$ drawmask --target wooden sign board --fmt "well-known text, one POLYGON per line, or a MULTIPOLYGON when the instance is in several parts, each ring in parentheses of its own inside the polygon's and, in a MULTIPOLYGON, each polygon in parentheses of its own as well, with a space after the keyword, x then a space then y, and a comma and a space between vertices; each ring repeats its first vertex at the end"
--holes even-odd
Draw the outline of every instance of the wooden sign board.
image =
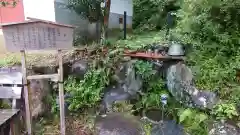
POLYGON ((73 44, 73 35, 74 27, 66 25, 59 24, 51 22, 39 20, 35 20, 33 21, 27 21, 20 23, 14 23, 10 24, 2 25, 3 34, 5 39, 5 44, 8 51, 14 52, 18 52, 22 50, 54 50, 67 49, 71 49, 73 44))

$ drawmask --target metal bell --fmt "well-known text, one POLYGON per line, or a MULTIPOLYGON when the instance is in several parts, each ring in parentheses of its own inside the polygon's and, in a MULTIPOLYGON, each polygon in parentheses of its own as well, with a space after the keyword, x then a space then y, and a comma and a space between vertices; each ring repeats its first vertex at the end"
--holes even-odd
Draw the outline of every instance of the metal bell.
POLYGON ((168 53, 168 55, 173 56, 184 56, 184 50, 182 45, 178 43, 174 42, 173 42, 169 48, 168 53))

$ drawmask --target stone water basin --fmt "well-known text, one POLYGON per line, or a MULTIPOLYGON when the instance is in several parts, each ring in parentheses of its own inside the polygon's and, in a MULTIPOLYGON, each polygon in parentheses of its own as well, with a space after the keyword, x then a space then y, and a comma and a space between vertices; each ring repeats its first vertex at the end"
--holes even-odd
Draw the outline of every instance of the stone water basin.
POLYGON ((143 119, 152 124, 151 133, 151 135, 185 135, 183 128, 183 126, 179 125, 176 121, 172 120, 173 118, 173 116, 172 115, 165 112, 161 109, 157 109, 153 108, 154 109, 149 109, 143 112, 143 119))
POLYGON ((135 116, 123 113, 109 113, 111 114, 107 114, 105 117, 101 116, 97 116, 96 120, 95 121, 95 130, 96 134, 94 135, 144 135, 141 122, 140 123, 140 119, 135 116))
POLYGON ((155 123, 157 124, 161 122, 163 119, 163 121, 172 120, 173 118, 173 116, 172 115, 162 111, 162 109, 153 108, 151 109, 150 109, 143 111, 142 115, 144 119, 145 119, 151 122, 151 123, 155 123))
MULTIPOLYGON (((123 113, 109 113, 111 114, 107 114, 104 118, 103 116, 98 116, 95 121, 95 130, 96 134, 94 135, 148 135, 144 133, 147 131, 144 127, 145 122, 138 117, 131 115, 123 113)), ((147 119, 154 119, 148 122, 152 124, 152 128, 150 129, 151 135, 184 135, 183 127, 172 120, 167 120, 161 121, 162 119, 156 116, 160 116, 162 115, 157 115, 159 110, 155 109, 157 110, 154 110, 148 111, 147 116, 154 114, 154 116, 151 116, 147 119), (151 121, 155 121, 155 123, 151 123, 151 121)))

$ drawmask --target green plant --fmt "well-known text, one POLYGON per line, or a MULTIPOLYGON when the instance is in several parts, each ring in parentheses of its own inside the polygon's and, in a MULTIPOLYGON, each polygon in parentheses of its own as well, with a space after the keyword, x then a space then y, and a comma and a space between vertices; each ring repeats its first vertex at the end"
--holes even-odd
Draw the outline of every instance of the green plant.
POLYGON ((52 96, 51 101, 51 113, 58 116, 59 112, 60 111, 56 101, 56 96, 52 96))
POLYGON ((167 12, 172 11, 176 11, 179 7, 179 0, 133 0, 134 9, 133 24, 133 28, 136 29, 140 29, 140 31, 149 30, 153 30, 160 29, 164 28, 166 24, 166 20, 167 12))
POLYGON ((68 8, 72 9, 74 11, 78 14, 85 19, 87 19, 91 22, 96 22, 100 20, 103 15, 101 13, 101 4, 102 0, 68 0, 68 8))
POLYGON ((168 95, 168 93, 164 87, 163 82, 161 79, 157 79, 159 80, 153 81, 153 80, 148 83, 150 84, 146 87, 148 87, 147 91, 145 91, 143 95, 141 100, 140 101, 143 107, 146 108, 150 108, 154 107, 157 108, 161 108, 161 95, 164 94, 168 95))
POLYGON ((5 100, 3 100, 1 98, 0 103, 0 108, 3 109, 10 109, 11 107, 12 106, 7 103, 3 101, 5 100))
POLYGON ((163 31, 155 32, 157 31, 154 31, 150 32, 140 32, 142 33, 136 32, 136 34, 132 35, 127 37, 127 40, 119 40, 115 43, 119 46, 123 48, 128 48, 132 50, 137 50, 141 49, 150 44, 156 43, 160 43, 165 41, 164 36, 165 33, 163 31))
POLYGON ((186 132, 191 133, 193 135, 205 135, 209 134, 207 132, 206 121, 208 118, 209 117, 205 114, 192 109, 180 109, 178 113, 179 118, 179 122, 184 125, 184 126, 186 130, 186 132))
POLYGON ((44 135, 44 133, 46 129, 44 128, 43 128, 46 123, 46 122, 47 121, 42 118, 41 117, 39 121, 35 123, 34 127, 35 131, 36 134, 40 135, 44 135))
POLYGON ((10 0, 12 1, 6 0, 1 0, 0 3, 1 6, 3 7, 7 7, 7 6, 11 7, 15 7, 18 3, 18 1, 16 0, 10 0))
POLYGON ((226 99, 231 103, 235 103, 236 104, 240 102, 240 86, 237 84, 232 86, 234 87, 230 90, 228 90, 225 95, 226 99))
POLYGON ((138 60, 139 61, 135 62, 135 66, 137 74, 141 75, 145 84, 143 88, 144 89, 140 100, 135 104, 136 106, 136 110, 154 108, 160 108, 162 107, 161 100, 161 95, 164 94, 169 95, 168 91, 165 88, 164 81, 159 77, 155 75, 157 71, 153 70, 153 66, 150 62, 138 60))
POLYGON ((147 93, 144 93, 144 94, 140 102, 141 103, 141 107, 145 109, 152 108, 160 108, 161 106, 161 93, 159 92, 151 92, 147 93))
POLYGON ((106 29, 108 28, 107 23, 104 22, 105 19, 103 18, 109 16, 110 9, 107 5, 106 7, 107 2, 103 0, 68 0, 68 8, 74 11, 79 15, 85 19, 88 19, 88 21, 97 23, 97 26, 95 27, 98 27, 97 30, 99 27, 99 23, 101 26, 100 25, 101 35, 101 43, 103 46, 106 35, 107 30, 106 29))
POLYGON ((217 119, 220 120, 232 119, 234 117, 239 116, 238 112, 236 108, 236 104, 232 103, 222 103, 217 105, 216 105, 211 113, 216 116, 217 119))
POLYGON ((145 123, 144 125, 144 129, 145 135, 151 135, 152 125, 149 123, 145 123))
POLYGON ((138 60, 138 61, 135 62, 134 65, 136 69, 137 73, 137 74, 141 75, 142 78, 146 81, 147 81, 157 72, 152 69, 153 67, 153 66, 150 62, 138 60))
POLYGON ((127 101, 124 101, 120 102, 115 102, 117 103, 113 104, 113 108, 112 106, 114 112, 119 112, 130 113, 131 115, 132 111, 133 105, 127 102, 127 101))
POLYGON ((184 43, 193 46, 192 53, 189 54, 188 60, 188 64, 196 68, 196 85, 202 89, 215 89, 220 88, 220 96, 227 90, 222 90, 229 87, 229 85, 235 81, 235 68, 239 66, 240 61, 239 56, 239 35, 240 35, 239 31, 240 27, 239 16, 240 11, 238 7, 239 7, 240 3, 239 1, 229 0, 222 1, 218 0, 183 0, 180 7, 181 7, 177 14, 178 18, 179 18, 178 23, 173 33, 180 40, 184 43))
POLYGON ((77 82, 77 80, 72 77, 69 77, 69 78, 65 83, 64 82, 66 91, 69 92, 72 97, 73 98, 69 98, 68 102, 70 103, 69 109, 71 110, 75 110, 84 109, 85 107, 89 108, 93 107, 97 105, 101 98, 103 93, 102 92, 103 89, 108 82, 108 79, 105 73, 104 69, 95 69, 97 70, 92 69, 85 74, 84 79, 79 82, 77 82))

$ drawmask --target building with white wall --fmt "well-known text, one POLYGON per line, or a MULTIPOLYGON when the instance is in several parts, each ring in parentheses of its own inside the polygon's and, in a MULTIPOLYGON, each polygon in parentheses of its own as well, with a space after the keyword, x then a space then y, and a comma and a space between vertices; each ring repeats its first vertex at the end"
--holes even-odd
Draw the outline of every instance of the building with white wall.
MULTIPOLYGON (((23 0, 24 16, 26 20, 28 18, 26 17, 36 18, 45 20, 52 21, 65 24, 74 25, 81 27, 83 30, 89 22, 80 17, 75 13, 66 8, 67 2, 67 0, 23 0)), ((127 13, 127 25, 130 27, 132 22, 133 8, 132 0, 111 0, 110 10, 109 21, 109 28, 119 28, 119 18, 123 18, 124 11, 128 12, 127 13)))
MULTIPOLYGON (((66 6, 67 6, 68 0, 19 0, 19 2, 16 7, 12 8, 6 7, 0 7, 0 23, 4 23, 21 22, 25 20, 29 20, 26 18, 33 18, 45 20, 65 24, 72 25, 77 27, 77 31, 81 32, 83 35, 86 34, 92 36, 96 35, 96 26, 91 24, 85 19, 84 19, 78 15, 73 11, 69 10, 66 6)), ((132 0, 111 0, 109 19, 108 25, 109 24, 110 29, 118 28, 120 27, 119 23, 119 18, 123 18, 124 11, 128 12, 127 13, 127 27, 131 28, 132 24, 133 9, 133 5, 132 0)))
POLYGON ((119 28, 119 18, 123 18, 124 12, 125 10, 127 14, 127 26, 130 27, 132 26, 133 7, 133 5, 132 0, 111 0, 110 10, 109 19, 109 28, 119 28))

